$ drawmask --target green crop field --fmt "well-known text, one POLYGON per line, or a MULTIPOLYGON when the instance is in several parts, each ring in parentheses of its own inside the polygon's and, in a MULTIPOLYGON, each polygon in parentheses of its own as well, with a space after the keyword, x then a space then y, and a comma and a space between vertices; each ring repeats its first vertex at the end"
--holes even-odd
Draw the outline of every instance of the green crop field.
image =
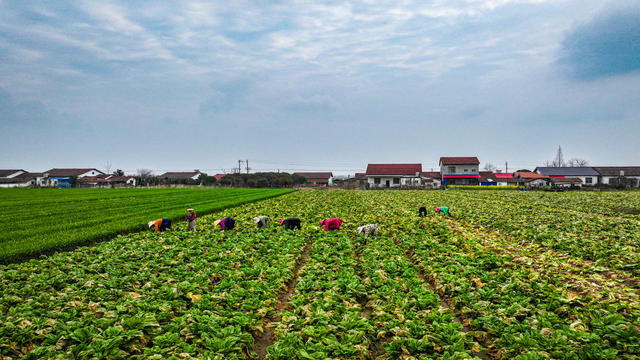
POLYGON ((550 193, 503 191, 301 191, 212 213, 198 219, 198 232, 187 232, 185 222, 177 223, 174 231, 156 234, 147 231, 119 236, 110 241, 0 267, 0 359, 92 358, 177 359, 185 358, 230 359, 640 359, 640 284, 639 280, 640 192, 582 193, 550 193), (270 216, 273 221, 287 217, 300 217, 303 229, 288 232, 279 226, 257 229, 250 218, 260 215, 270 216), (212 227, 213 219, 230 215, 238 220, 235 230, 223 232, 212 227), (355 229, 370 222, 380 225, 380 236, 364 239, 355 229), (340 231, 323 232, 319 220, 332 217, 345 220, 340 231), (454 217, 446 217, 433 211, 439 205, 448 205, 454 217), (417 217, 420 205, 428 208, 428 217, 417 217))
POLYGON ((188 207, 193 207, 198 214, 204 214, 235 205, 280 195, 291 190, 253 189, 191 189, 0 189, 0 262, 12 261, 51 250, 59 249, 110 237, 120 234, 143 229, 147 221, 160 218, 183 219, 188 207))

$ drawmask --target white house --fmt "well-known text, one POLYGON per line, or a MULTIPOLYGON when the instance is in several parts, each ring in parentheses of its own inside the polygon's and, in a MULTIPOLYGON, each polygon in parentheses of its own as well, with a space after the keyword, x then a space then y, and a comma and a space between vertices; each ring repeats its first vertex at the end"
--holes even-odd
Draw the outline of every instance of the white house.
POLYGON ((441 187, 442 181, 441 173, 439 172, 421 172, 420 175, 424 186, 428 188, 436 189, 441 187))
POLYGON ((556 178, 576 178, 580 179, 582 184, 588 186, 592 186, 598 184, 598 177, 601 175, 591 167, 538 167, 533 171, 546 176, 551 179, 556 178))
POLYGON ((477 157, 441 157, 439 161, 440 171, 442 175, 442 180, 444 185, 479 185, 481 176, 479 172, 479 165, 480 163, 477 157))
POLYGON ((305 183, 312 185, 333 185, 333 176, 332 172, 294 172, 293 175, 301 176, 305 178, 305 183))
POLYGON ((617 167, 613 166, 608 166, 604 167, 593 167, 593 169, 599 173, 598 182, 599 184, 615 186, 622 185, 633 187, 640 187, 640 167, 626 166, 617 167))
POLYGON ((421 172, 422 174, 422 164, 368 164, 365 174, 367 178, 367 182, 370 188, 388 188, 404 186, 415 186, 417 187, 422 185, 421 172))
POLYGON ((16 176, 3 178, 0 178, 0 188, 21 187, 44 187, 53 186, 57 185, 57 180, 49 179, 47 175, 43 173, 33 173, 25 172, 16 176))
POLYGON ((55 168, 44 172, 44 173, 51 181, 55 180, 56 185, 59 187, 70 187, 74 178, 80 178, 90 176, 106 175, 103 172, 94 168, 55 168))

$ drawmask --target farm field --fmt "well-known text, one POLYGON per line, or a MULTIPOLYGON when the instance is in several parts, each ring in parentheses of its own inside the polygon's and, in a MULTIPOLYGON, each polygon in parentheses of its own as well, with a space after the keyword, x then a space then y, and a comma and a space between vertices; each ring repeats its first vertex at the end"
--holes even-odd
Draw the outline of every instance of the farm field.
POLYGON ((74 245, 112 237, 118 234, 142 230, 148 221, 162 218, 183 219, 187 207, 194 207, 199 215, 234 205, 280 195, 291 190, 241 189, 0 189, 0 262, 5 262, 39 254, 45 251, 69 247, 74 245))
POLYGON ((565 194, 528 192, 445 191, 301 191, 220 211, 198 218, 197 233, 188 233, 184 222, 176 224, 175 231, 157 234, 146 232, 124 235, 107 242, 0 267, 0 358, 76 358, 345 359, 636 359, 640 357, 640 289, 638 278, 639 217, 633 210, 638 208, 640 194, 631 192, 565 194), (255 229, 251 217, 266 214, 274 220, 296 216, 303 220, 301 231, 286 231, 278 227, 255 229), (212 220, 228 215, 237 219, 237 230, 221 232, 212 228, 212 220), (379 223, 382 236, 365 239, 357 234, 356 227, 369 223, 379 223), (338 216, 345 221, 340 231, 323 233, 319 220, 338 216), (455 218, 439 216, 432 211, 438 205, 449 205, 455 218), (427 218, 417 218, 418 206, 430 209, 427 218))

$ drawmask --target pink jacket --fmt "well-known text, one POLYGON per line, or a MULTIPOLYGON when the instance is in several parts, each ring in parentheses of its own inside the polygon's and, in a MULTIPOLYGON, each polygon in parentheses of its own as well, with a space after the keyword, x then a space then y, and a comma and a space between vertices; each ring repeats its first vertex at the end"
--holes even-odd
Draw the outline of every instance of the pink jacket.
POLYGON ((343 222, 341 219, 337 218, 334 218, 330 219, 326 219, 321 222, 325 225, 324 231, 335 230, 340 229, 340 227, 343 222))

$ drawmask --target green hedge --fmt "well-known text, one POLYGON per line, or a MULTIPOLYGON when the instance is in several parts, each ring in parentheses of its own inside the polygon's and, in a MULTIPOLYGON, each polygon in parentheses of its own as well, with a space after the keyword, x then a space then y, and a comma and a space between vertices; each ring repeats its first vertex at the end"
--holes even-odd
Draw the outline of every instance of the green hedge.
POLYGON ((519 186, 511 185, 493 186, 491 185, 487 186, 477 185, 451 185, 447 186, 448 189, 463 190, 517 190, 519 186))

